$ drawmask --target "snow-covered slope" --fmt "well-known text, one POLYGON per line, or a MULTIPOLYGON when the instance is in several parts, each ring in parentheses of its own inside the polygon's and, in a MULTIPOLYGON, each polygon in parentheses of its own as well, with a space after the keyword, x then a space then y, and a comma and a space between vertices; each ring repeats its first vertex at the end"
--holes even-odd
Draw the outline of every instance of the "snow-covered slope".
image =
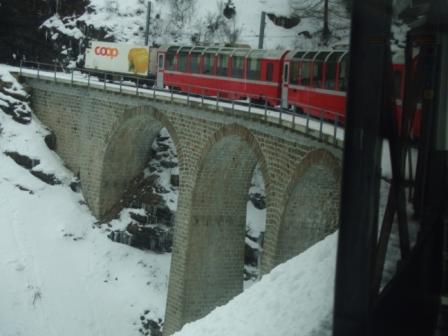
MULTIPOLYGON (((170 259, 170 254, 156 254, 113 242, 107 238, 106 229, 97 226, 85 203, 81 194, 70 190, 69 183, 75 179, 71 172, 66 169, 57 155, 46 147, 43 137, 48 131, 34 118, 26 125, 13 121, 12 117, 0 111, 0 275, 0 336, 23 335, 27 336, 74 335, 143 335, 149 319, 155 320, 155 325, 164 315, 170 259), (16 152, 41 162, 31 170, 21 167, 4 152, 16 152), (54 185, 48 185, 30 173, 37 170, 53 174, 61 183, 54 185)), ((16 81, 0 67, 0 80, 12 83, 18 93, 25 94, 16 81)))
POLYGON ((261 336, 281 335, 282 336, 331 335, 334 280, 337 233, 334 233, 310 248, 298 256, 277 267, 269 274, 265 276, 256 284, 224 306, 217 308, 204 318, 195 322, 185 325, 182 330, 173 335, 178 336, 226 336, 230 335, 261 336))

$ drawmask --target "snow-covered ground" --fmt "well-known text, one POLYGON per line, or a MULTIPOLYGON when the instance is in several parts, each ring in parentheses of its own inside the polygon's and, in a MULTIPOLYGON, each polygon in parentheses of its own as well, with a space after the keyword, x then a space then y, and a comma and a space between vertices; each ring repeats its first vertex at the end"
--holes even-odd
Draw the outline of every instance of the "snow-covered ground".
MULTIPOLYGON (((170 260, 170 254, 156 254, 113 242, 108 239, 104 227, 99 227, 85 204, 82 195, 71 190, 69 185, 74 179, 73 174, 66 169, 57 155, 46 147, 43 137, 48 132, 34 117, 29 125, 18 124, 8 115, 0 111, 0 225, 1 229, 0 242, 0 336, 22 335, 26 336, 71 335, 139 335, 139 330, 149 318, 157 321, 164 316, 170 260), (3 153, 15 151, 41 162, 32 169, 54 174, 61 182, 58 186, 44 183, 3 153)), ((15 81, 8 73, 0 68, 0 76, 3 81, 15 81)), ((17 92, 21 91, 19 85, 14 82, 17 92)))

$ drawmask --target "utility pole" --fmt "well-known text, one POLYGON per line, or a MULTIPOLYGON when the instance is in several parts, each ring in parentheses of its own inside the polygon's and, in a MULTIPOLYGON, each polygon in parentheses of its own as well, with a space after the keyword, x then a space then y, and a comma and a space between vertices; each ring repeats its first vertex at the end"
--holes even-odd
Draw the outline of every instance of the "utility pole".
POLYGON ((262 11, 261 14, 260 28, 259 39, 258 48, 261 49, 263 48, 264 37, 264 33, 266 21, 265 22, 266 16, 266 12, 262 11))
POLYGON ((149 41, 149 29, 150 19, 151 7, 151 3, 152 2, 148 1, 147 6, 147 14, 146 21, 145 38, 145 45, 148 45, 149 41))
POLYGON ((325 0, 324 3, 324 23, 322 36, 324 44, 327 45, 330 34, 330 32, 328 22, 328 0, 325 0))

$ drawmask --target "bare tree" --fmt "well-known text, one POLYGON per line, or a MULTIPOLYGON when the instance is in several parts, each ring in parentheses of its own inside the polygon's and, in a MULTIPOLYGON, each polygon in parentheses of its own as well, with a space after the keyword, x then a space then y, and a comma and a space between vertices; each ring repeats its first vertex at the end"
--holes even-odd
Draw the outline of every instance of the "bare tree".
MULTIPOLYGON (((302 19, 308 19, 315 20, 317 25, 320 22, 323 28, 319 31, 322 44, 327 46, 334 32, 334 31, 340 29, 347 29, 349 21, 349 10, 351 7, 351 0, 290 0, 290 6, 293 17, 294 16, 300 17, 302 19)), ((310 32, 306 32, 306 34, 310 34, 310 32)))
POLYGON ((171 21, 179 28, 184 27, 186 23, 190 21, 193 16, 196 4, 196 0, 168 0, 171 8, 171 21))

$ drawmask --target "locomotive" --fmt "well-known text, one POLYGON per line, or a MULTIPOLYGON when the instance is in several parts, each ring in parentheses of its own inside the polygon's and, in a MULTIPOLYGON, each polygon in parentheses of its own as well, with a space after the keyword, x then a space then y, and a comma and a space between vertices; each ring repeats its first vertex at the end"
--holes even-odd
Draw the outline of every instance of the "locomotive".
MULTIPOLYGON (((345 119, 345 110, 349 55, 348 50, 321 50, 317 51, 291 50, 275 50, 253 49, 243 47, 211 46, 181 46, 171 45, 154 48, 117 43, 93 42, 86 54, 86 68, 112 71, 117 73, 142 75, 153 79, 156 87, 175 89, 186 93, 217 97, 234 100, 249 100, 286 108, 290 108, 299 113, 305 113, 320 118, 342 123, 345 119)), ((393 66, 397 116, 401 114, 404 77, 404 62, 395 56, 393 66)), ((419 122, 415 121, 414 133, 418 132, 419 122)))

